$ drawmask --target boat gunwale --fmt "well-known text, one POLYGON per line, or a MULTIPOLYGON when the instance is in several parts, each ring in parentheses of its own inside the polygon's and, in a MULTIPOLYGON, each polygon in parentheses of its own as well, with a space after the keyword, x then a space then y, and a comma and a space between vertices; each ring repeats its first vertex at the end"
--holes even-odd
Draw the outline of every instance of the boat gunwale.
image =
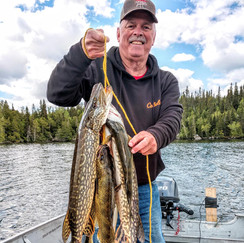
MULTIPOLYGON (((192 240, 196 239, 201 240, 210 240, 214 242, 220 241, 220 240, 225 242, 244 242, 244 240, 240 239, 222 238, 201 236, 199 239, 199 236, 181 235, 169 234, 171 233, 164 232, 163 234, 167 241, 168 242, 174 242, 175 239, 179 240, 183 240, 179 242, 185 242, 184 240, 188 239, 192 239, 192 240), (170 240, 172 239, 172 241, 168 241, 167 238, 170 240)), ((24 237, 25 238, 27 234, 29 234, 42 227, 65 217, 65 214, 62 214, 32 227, 29 229, 19 233, 9 238, 2 241, 0 241, 2 243, 7 243, 22 238, 24 243, 25 241, 24 237)), ((229 221, 223 222, 216 222, 200 221, 188 219, 181 220, 182 222, 193 223, 201 223, 202 227, 203 225, 207 226, 208 225, 216 227, 222 225, 231 225, 238 221, 239 219, 244 220, 244 214, 237 213, 233 219, 229 221)), ((61 228, 60 224, 56 229, 61 228)), ((162 225, 162 229, 163 231, 163 227, 162 225)), ((172 233, 175 231, 171 231, 172 233)))

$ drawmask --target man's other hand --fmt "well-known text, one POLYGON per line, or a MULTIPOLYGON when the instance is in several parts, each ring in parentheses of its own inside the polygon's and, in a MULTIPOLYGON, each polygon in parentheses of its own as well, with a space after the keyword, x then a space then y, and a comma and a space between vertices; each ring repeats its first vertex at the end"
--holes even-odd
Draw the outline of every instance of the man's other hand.
POLYGON ((146 131, 142 131, 135 135, 129 142, 129 146, 131 147, 131 151, 133 154, 138 152, 144 155, 148 155, 153 154, 157 151, 157 143, 155 137, 150 133, 146 131))

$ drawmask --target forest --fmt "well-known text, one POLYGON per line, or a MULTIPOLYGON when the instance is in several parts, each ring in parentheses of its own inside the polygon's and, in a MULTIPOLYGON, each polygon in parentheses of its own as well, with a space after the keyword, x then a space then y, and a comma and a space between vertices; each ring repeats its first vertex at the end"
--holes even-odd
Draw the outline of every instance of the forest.
MULTIPOLYGON (((183 106, 184 110, 182 120, 181 130, 177 138, 184 140, 209 139, 219 139, 240 138, 244 138, 244 85, 239 87, 235 84, 230 86, 226 96, 221 97, 219 88, 218 94, 214 95, 212 91, 207 91, 199 89, 199 91, 194 93, 190 93, 187 87, 180 97, 180 102, 183 106)), ((32 106, 31 112, 27 107, 23 108, 19 111, 14 108, 9 106, 8 102, 2 100, 0 103, 0 144, 11 143, 32 143, 55 142, 67 142, 74 141, 76 136, 78 126, 84 110, 84 106, 80 105, 71 108, 55 107, 47 107, 45 100, 41 100, 39 107, 32 106)))

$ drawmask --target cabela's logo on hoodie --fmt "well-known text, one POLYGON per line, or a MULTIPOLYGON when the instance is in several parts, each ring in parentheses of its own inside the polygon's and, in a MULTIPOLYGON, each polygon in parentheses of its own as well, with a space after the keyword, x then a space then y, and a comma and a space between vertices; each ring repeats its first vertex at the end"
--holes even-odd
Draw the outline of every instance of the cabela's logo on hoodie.
POLYGON ((150 109, 155 107, 161 105, 161 100, 160 99, 156 102, 151 103, 153 102, 151 102, 147 103, 147 108, 150 109))

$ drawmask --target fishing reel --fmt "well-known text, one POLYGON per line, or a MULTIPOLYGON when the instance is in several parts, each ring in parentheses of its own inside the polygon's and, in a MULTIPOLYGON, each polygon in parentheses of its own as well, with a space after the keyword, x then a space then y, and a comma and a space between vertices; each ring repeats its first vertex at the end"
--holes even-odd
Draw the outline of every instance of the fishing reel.
POLYGON ((187 213, 189 215, 193 215, 194 211, 184 206, 183 204, 179 203, 180 199, 179 200, 178 189, 176 182, 173 178, 165 176, 161 177, 160 176, 160 181, 157 181, 158 186, 159 190, 161 207, 162 214, 162 218, 166 218, 166 225, 172 228, 173 230, 173 228, 170 223, 171 221, 174 217, 173 213, 174 211, 183 212, 187 213))

